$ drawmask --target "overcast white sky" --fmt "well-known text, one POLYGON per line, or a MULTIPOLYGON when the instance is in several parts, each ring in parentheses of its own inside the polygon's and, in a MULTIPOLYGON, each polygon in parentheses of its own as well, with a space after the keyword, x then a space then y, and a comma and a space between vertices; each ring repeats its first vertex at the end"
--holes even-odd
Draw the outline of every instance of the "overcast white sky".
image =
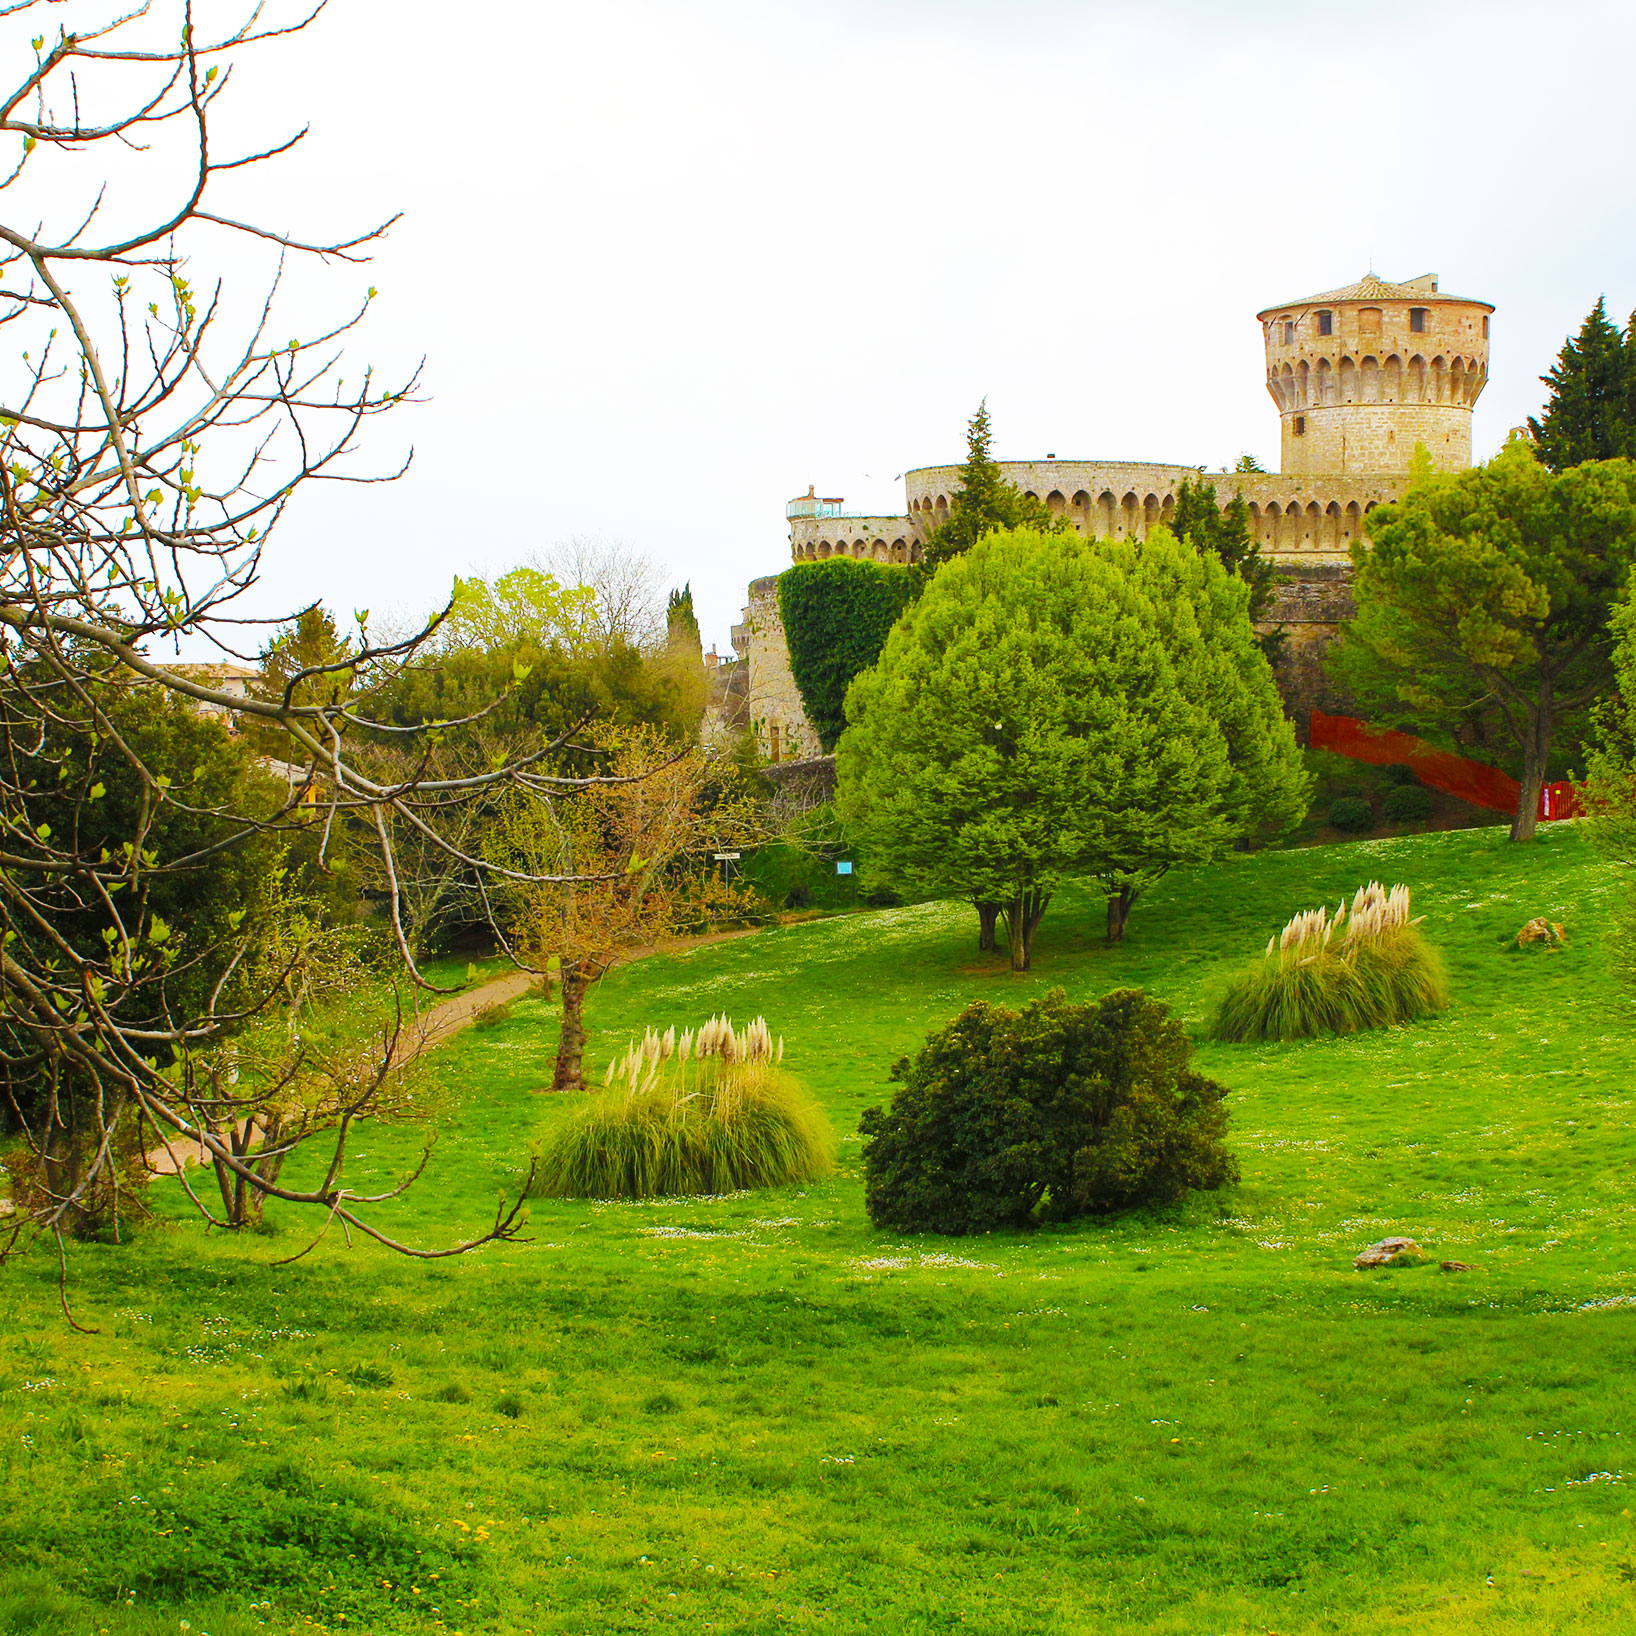
MULTIPOLYGON (((1538 378, 1600 292, 1621 318, 1636 304, 1634 6, 1589 0, 1380 0, 1368 6, 1276 0, 686 0, 337 1, 299 40, 247 57, 232 87, 238 121, 269 136, 307 119, 312 137, 257 188, 263 219, 318 235, 403 209, 372 268, 333 275, 323 292, 338 307, 369 282, 382 292, 352 350, 390 370, 424 354, 427 402, 393 417, 388 447, 415 446, 412 472, 392 488, 322 489, 290 516, 269 559, 262 606, 429 607, 457 572, 497 569, 568 535, 624 539, 693 584, 705 637, 725 647, 749 580, 788 563, 783 503, 812 483, 859 509, 901 510, 905 468, 960 458, 966 417, 986 393, 1001 457, 1128 458, 1219 465, 1247 449, 1276 466, 1277 416, 1263 386, 1257 308, 1377 272, 1393 280, 1435 270, 1447 290, 1495 302, 1491 383, 1477 410, 1476 447, 1486 454, 1540 402, 1538 378)), ((43 18, 73 27, 105 9, 73 0, 43 18)))

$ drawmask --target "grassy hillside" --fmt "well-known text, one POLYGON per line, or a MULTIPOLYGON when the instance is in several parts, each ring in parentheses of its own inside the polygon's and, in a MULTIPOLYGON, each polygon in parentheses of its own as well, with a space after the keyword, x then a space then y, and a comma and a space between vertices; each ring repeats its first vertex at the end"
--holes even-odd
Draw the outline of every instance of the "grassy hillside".
MULTIPOLYGON (((1127 945, 1100 944, 1101 902, 1068 894, 1051 908, 1030 978, 977 956, 970 908, 932 904, 784 929, 615 972, 594 999, 592 1058, 600 1064, 639 1027, 765 1013, 841 1133, 841 1176, 801 1191, 639 1205, 536 1203, 529 1241, 453 1261, 412 1262, 332 1237, 296 1266, 272 1268, 314 1225, 281 1218, 268 1236, 209 1238, 177 1213, 127 1244, 79 1251, 75 1298, 99 1337, 73 1336, 56 1315, 55 1266, 38 1257, 0 1273, 0 1631, 210 1632, 976 1631, 989 1633, 1610 1631, 1628 1629, 1636 1566, 1626 1434, 1636 1439, 1636 1190, 1631 1031, 1598 943, 1607 908, 1589 850, 1568 828, 1523 849, 1492 828, 1244 857, 1166 883, 1136 908, 1127 945), (972 998, 1145 985, 1200 1029, 1223 982, 1292 911, 1341 896, 1371 876, 1409 882, 1454 978, 1455 1006, 1435 1023, 1339 1042, 1201 1049, 1202 1065, 1230 1085, 1243 1186, 1166 1211, 1024 1235, 905 1241, 872 1231, 862 1213, 855 1119, 886 1093, 885 1066, 972 998), (1395 1231, 1476 1270, 1352 1271, 1356 1250, 1395 1231), (1507 955, 1501 941, 1539 913, 1568 923, 1569 948, 1507 955)), ((529 1143, 569 1109, 547 1095, 554 1020, 530 1001, 442 1053, 446 1114, 428 1176, 386 1221, 430 1246, 476 1227, 522 1175, 529 1143)), ((417 1151, 416 1130, 369 1130, 353 1160, 355 1185, 387 1180, 417 1151)))

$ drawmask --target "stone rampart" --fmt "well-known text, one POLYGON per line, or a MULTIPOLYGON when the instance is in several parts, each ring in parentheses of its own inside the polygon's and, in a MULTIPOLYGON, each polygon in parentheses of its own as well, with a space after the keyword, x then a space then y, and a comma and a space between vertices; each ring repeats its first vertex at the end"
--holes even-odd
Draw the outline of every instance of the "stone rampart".
POLYGON ((834 555, 890 563, 907 563, 920 559, 920 545, 907 516, 842 515, 819 517, 795 517, 790 519, 791 558, 795 561, 824 560, 834 555))
POLYGON ((1342 624, 1354 617, 1356 609, 1351 590, 1351 563, 1308 562, 1283 564, 1269 620, 1256 628, 1263 634, 1282 629, 1282 650, 1274 671, 1287 708, 1304 740, 1312 709, 1343 710, 1351 703, 1330 681, 1323 668, 1324 659, 1342 624))
POLYGON ((774 763, 818 756, 821 747, 818 735, 807 717, 798 686, 793 677, 779 603, 778 576, 767 576, 751 582, 743 623, 748 635, 748 722, 761 753, 774 763))

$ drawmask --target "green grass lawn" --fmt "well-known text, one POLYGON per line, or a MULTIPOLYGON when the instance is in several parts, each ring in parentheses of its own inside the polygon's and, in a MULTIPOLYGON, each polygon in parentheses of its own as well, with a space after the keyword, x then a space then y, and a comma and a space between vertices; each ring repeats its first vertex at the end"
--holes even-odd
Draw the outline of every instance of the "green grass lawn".
MULTIPOLYGON (((1564 826, 1519 849, 1491 828, 1242 857, 1168 881, 1137 906, 1125 946, 1102 946, 1100 901, 1074 892, 1052 905, 1029 978, 977 957, 969 907, 927 905, 793 926, 616 971, 593 998, 593 1058, 600 1065, 640 1027, 765 1013, 836 1125, 841 1174, 825 1185, 712 1200, 533 1205, 529 1240, 450 1261, 412 1262, 332 1233, 305 1261, 276 1268, 318 1224, 279 1216, 264 1236, 208 1236, 157 1195, 165 1219, 123 1246, 80 1246, 72 1278, 84 1338, 58 1318, 55 1263, 41 1253, 0 1273, 0 1630, 80 1633, 782 1631, 1125 1633, 1624 1631, 1636 1627, 1636 1051, 1600 939, 1609 892, 1584 841, 1564 826), (1243 1185, 1168 1210, 1026 1234, 906 1240, 872 1231, 863 1213, 855 1121, 887 1093, 886 1066, 970 1000, 1145 985, 1202 1033, 1214 994, 1288 916, 1373 877, 1408 882, 1454 980, 1454 1007, 1439 1021, 1338 1042, 1199 1049, 1203 1067, 1229 1084, 1243 1185), (1353 1271, 1356 1250, 1399 1231, 1476 1270, 1353 1271), (1536 913, 1568 923, 1567 950, 1506 955, 1501 941, 1536 913)), ((531 999, 440 1053, 443 1121, 427 1177, 381 1221, 429 1246, 475 1230, 522 1178, 530 1144, 570 1107, 548 1096, 554 1019, 531 999)), ((355 1186, 386 1182, 419 1150, 415 1128, 366 1129, 349 1168, 355 1186)))

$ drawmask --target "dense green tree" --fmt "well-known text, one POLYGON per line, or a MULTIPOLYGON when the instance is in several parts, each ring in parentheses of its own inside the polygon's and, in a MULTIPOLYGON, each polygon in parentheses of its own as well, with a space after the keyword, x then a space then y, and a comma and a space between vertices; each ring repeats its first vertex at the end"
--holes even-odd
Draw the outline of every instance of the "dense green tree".
POLYGON ((1566 343, 1555 366, 1541 380, 1551 391, 1542 417, 1528 420, 1543 463, 1558 472, 1586 461, 1636 456, 1636 323, 1624 335, 1606 315, 1605 300, 1600 297, 1576 336, 1566 343))
POLYGON ((840 811, 857 830, 873 876, 896 888, 924 895, 962 895, 1001 907, 1014 969, 1027 969, 1033 937, 1056 886, 1072 875, 1096 874, 1110 883, 1110 933, 1122 935, 1124 910, 1142 885, 1172 864, 1213 858, 1242 832, 1250 806, 1212 696, 1236 666, 1267 668, 1253 646, 1243 586, 1162 529, 1142 547, 1027 531, 996 533, 945 566, 890 634, 879 664, 854 680, 837 757, 840 811), (1161 611, 1155 593, 1182 604, 1161 611), (1234 634, 1223 623, 1236 607, 1234 634))
POLYGON ((1612 940, 1613 957, 1628 985, 1636 983, 1636 603, 1627 595, 1614 607, 1609 626, 1613 642, 1614 689, 1599 704, 1587 757, 1587 778, 1582 792, 1589 810, 1588 831, 1593 842, 1608 862, 1620 889, 1616 912, 1618 936, 1612 940))
POLYGON ((1456 474, 1421 473, 1402 500, 1372 513, 1372 542, 1353 542, 1358 617, 1344 628, 1329 660, 1334 673, 1372 713, 1447 732, 1478 709, 1494 714, 1519 755, 1521 790, 1511 838, 1533 837, 1540 791, 1562 721, 1606 693, 1614 678, 1610 615, 1636 557, 1636 463, 1624 460, 1588 462, 1555 474, 1540 463, 1526 439, 1518 437, 1487 465, 1456 474))
MULTIPOLYGON (((309 706, 345 700, 352 691, 355 675, 352 663, 357 651, 353 641, 341 632, 332 614, 317 602, 278 629, 260 653, 260 694, 281 701, 287 692, 292 703, 309 706)), ((257 752, 288 762, 304 762, 307 758, 293 745, 288 734, 281 726, 250 717, 242 724, 257 752)))
POLYGON ((1041 532, 1072 532, 1071 523, 1053 516, 1043 501, 1028 495, 1005 480, 990 452, 992 430, 985 398, 968 424, 968 457, 960 468, 961 487, 951 499, 949 517, 933 533, 924 548, 920 576, 923 583, 940 564, 969 550, 980 539, 997 530, 1033 530, 1041 532))
MULTIPOLYGON (((1220 799, 1234 838, 1279 836, 1294 828, 1306 814, 1312 787, 1263 644, 1251 629, 1253 593, 1248 583, 1214 558, 1180 547, 1168 531, 1158 530, 1140 548, 1131 542, 1099 548, 1119 552, 1126 572, 1153 610, 1180 687, 1191 703, 1211 717, 1226 741, 1229 777, 1220 799)), ((1128 853, 1099 860, 1096 874, 1109 894, 1108 937, 1119 940, 1132 903, 1175 861, 1141 835, 1128 853)))
POLYGON ((1176 536, 1200 551, 1211 551, 1228 571, 1243 580, 1250 591, 1249 612, 1253 623, 1265 623, 1274 600, 1277 578, 1275 566, 1262 557, 1252 531, 1249 507, 1239 492, 1225 507, 1219 504, 1215 484, 1185 479, 1178 491, 1171 527, 1176 536))
MULTIPOLYGON (((104 666, 78 697, 60 690, 42 733, 32 690, 44 679, 15 671, 0 679, 0 775, 11 788, 30 790, 31 840, 42 848, 68 845, 116 863, 137 849, 150 866, 102 893, 71 896, 45 925, 21 916, 7 935, 7 959, 64 968, 113 956, 114 975, 98 984, 97 997, 115 1023, 134 1029, 157 1029, 166 1018, 186 1024, 243 996, 232 984, 243 950, 240 929, 251 929, 290 858, 292 833, 255 827, 247 818, 268 817, 280 806, 283 788, 260 772, 246 742, 228 731, 222 718, 190 708, 165 691, 104 666)), ((0 1018, 0 1129, 22 1120, 41 1135, 45 1185, 69 1197, 93 1169, 92 1154, 101 1133, 91 1105, 101 1092, 94 1078, 40 1054, 36 1034, 8 1006, 0 1018)), ((97 1225, 114 1211, 119 1174, 106 1171, 80 1196, 78 1224, 97 1225)), ((173 1048, 160 1041, 147 1048, 168 1063, 173 1048)))
POLYGON ((439 633, 440 646, 447 650, 497 652, 527 643, 579 652, 593 643, 598 620, 595 591, 585 586, 563 586, 553 575, 525 565, 489 580, 482 577, 456 578, 450 606, 439 633))
POLYGON ((1254 454, 1247 452, 1242 452, 1238 458, 1233 469, 1237 473, 1258 474, 1264 473, 1265 469, 1254 454))
POLYGON ((672 589, 668 597, 666 615, 667 640, 670 645, 684 647, 702 654, 702 639, 696 617, 690 583, 679 591, 672 589))

